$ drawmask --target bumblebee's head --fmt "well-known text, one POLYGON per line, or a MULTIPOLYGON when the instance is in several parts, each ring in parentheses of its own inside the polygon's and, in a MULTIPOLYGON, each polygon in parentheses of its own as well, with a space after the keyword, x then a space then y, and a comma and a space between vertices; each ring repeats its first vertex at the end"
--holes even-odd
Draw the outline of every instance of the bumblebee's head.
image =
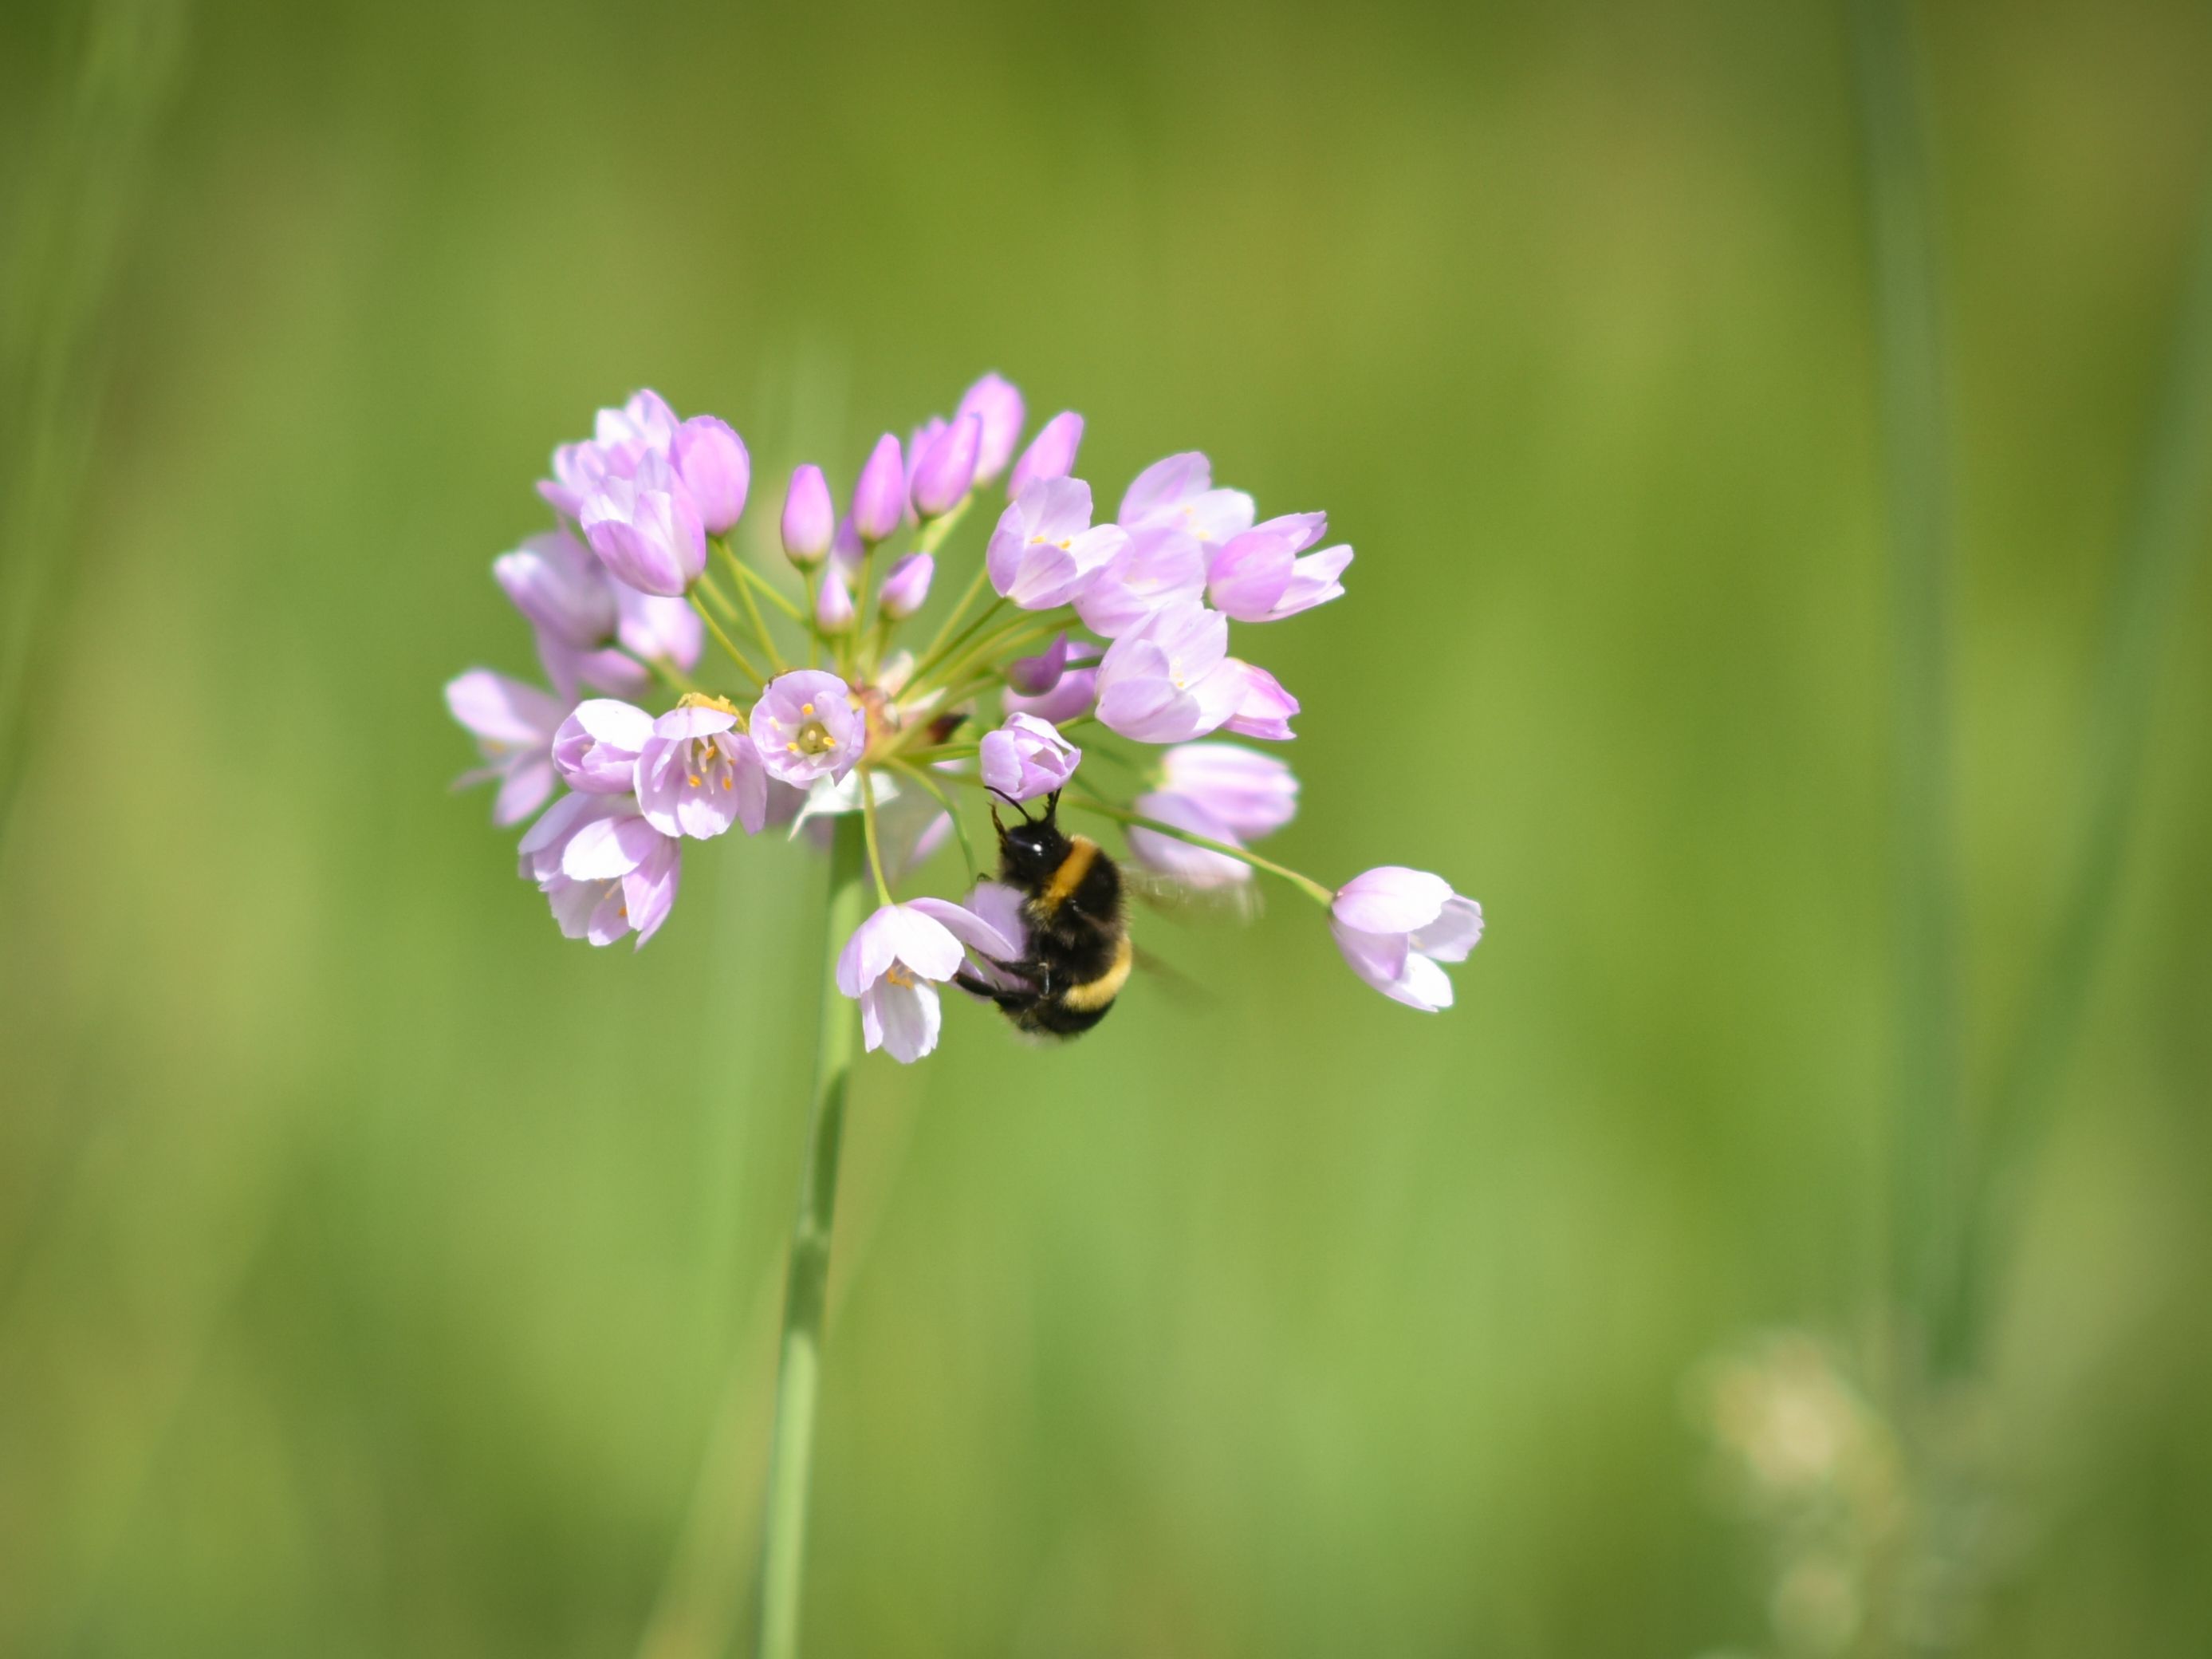
POLYGON ((992 806, 992 819, 998 832, 1005 876, 1023 884, 1047 880, 1067 857, 1071 843, 1056 823, 1057 793, 1048 799, 1042 816, 1032 817, 1020 803, 1007 798, 1010 805, 1023 814, 1022 821, 1010 827, 1000 820, 996 805, 992 806))

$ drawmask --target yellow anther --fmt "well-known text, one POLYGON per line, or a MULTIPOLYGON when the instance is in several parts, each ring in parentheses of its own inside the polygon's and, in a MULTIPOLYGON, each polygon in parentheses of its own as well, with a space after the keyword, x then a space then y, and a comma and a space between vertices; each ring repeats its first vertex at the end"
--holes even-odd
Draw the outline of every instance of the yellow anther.
POLYGON ((810 702, 802 705, 801 714, 810 717, 813 716, 816 712, 814 704, 810 702))
POLYGON ((707 708, 738 716, 742 724, 743 712, 733 702, 726 697, 704 692, 692 691, 684 693, 679 699, 678 706, 687 708, 707 708))
POLYGON ((688 775, 688 786, 695 788, 700 787, 702 779, 697 775, 688 775))
POLYGON ((722 777, 720 782, 720 787, 726 793, 732 788, 733 780, 731 775, 726 773, 722 777))

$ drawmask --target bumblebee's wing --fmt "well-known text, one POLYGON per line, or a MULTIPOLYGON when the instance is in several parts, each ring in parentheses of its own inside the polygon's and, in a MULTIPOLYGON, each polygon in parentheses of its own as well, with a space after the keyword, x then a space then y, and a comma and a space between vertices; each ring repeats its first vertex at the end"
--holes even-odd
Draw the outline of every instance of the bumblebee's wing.
POLYGON ((1152 911, 1179 920, 1230 921, 1246 924, 1256 919, 1262 907, 1258 883, 1247 881, 1198 888, 1158 873, 1124 864, 1120 867, 1126 890, 1152 911))
POLYGON ((1176 1004, 1188 1011, 1212 1011, 1221 1005, 1218 994, 1146 951, 1132 945, 1133 963, 1137 970, 1154 982, 1174 992, 1176 1004))

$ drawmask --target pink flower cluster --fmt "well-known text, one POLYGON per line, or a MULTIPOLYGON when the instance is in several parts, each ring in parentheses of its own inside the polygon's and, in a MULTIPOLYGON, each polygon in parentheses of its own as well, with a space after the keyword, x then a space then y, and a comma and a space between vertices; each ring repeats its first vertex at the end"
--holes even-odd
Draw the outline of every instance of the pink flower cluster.
POLYGON ((890 896, 957 829, 948 788, 1093 811, 1125 826, 1129 860, 1156 880, 1190 889, 1235 889, 1269 870, 1329 903, 1337 946, 1358 976, 1401 1003, 1433 1012, 1453 1000, 1443 963, 1461 962, 1481 936, 1481 910, 1436 875, 1385 866, 1333 890, 1248 850, 1294 818, 1300 787, 1281 758, 1226 738, 1283 744, 1301 705, 1269 672, 1231 651, 1231 626, 1270 625, 1341 598, 1352 548, 1326 542, 1326 515, 1304 511, 1261 520, 1249 493, 1216 485, 1206 455, 1178 453, 1140 471, 1103 523, 1076 467, 1085 423, 1073 410, 1053 416, 1022 447, 1026 410, 1018 389, 994 374, 970 386, 952 414, 875 441, 841 505, 820 465, 794 467, 772 536, 787 563, 747 562, 732 538, 751 494, 751 453, 735 429, 712 415, 681 418, 652 391, 599 413, 591 438, 557 447, 539 491, 557 522, 493 562, 495 581, 529 624, 550 690, 478 667, 447 686, 449 709, 475 735, 485 763, 462 781, 496 781, 495 823, 524 823, 519 860, 568 937, 644 943, 665 922, 678 891, 684 844, 786 823, 814 838, 842 815, 861 814, 884 905, 845 944, 836 980, 860 1003, 866 1044, 911 1061, 935 1048, 941 1022, 936 988, 964 974, 991 982, 1026 954, 1019 894, 975 879, 965 901, 890 896), (929 610, 944 544, 983 494, 1006 490, 969 586, 923 645, 900 646, 900 630, 929 610), (1139 783, 1117 795, 1080 769, 1089 746, 1139 783), (994 694, 1000 723, 969 736, 994 694))

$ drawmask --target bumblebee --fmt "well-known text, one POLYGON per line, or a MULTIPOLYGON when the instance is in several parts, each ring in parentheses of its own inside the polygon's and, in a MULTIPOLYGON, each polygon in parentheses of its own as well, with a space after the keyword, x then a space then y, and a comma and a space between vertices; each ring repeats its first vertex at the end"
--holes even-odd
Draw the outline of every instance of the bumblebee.
POLYGON ((969 971, 957 976, 962 988, 993 1001, 1021 1030, 1067 1039, 1091 1030, 1109 1012, 1130 974, 1135 956, 1127 926, 1122 875, 1114 860, 1093 840, 1064 833, 1055 822, 1059 794, 1054 791, 1038 817, 1007 797, 1024 820, 1009 829, 991 807, 1000 847, 1000 880, 1023 894, 1021 914, 1026 930, 1025 956, 1016 961, 993 963, 1012 982, 994 984, 969 971))

